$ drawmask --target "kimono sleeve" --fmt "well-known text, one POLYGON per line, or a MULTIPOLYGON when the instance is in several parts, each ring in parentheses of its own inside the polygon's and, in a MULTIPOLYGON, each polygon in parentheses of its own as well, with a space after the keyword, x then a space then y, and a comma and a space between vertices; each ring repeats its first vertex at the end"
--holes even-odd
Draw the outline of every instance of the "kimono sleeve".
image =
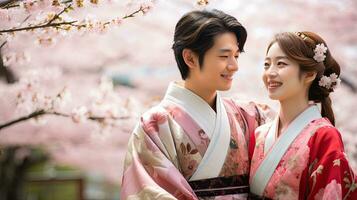
POLYGON ((248 140, 249 158, 251 159, 254 152, 255 143, 256 139, 254 134, 257 127, 258 127, 265 124, 265 123, 270 122, 275 118, 276 114, 276 112, 269 106, 265 104, 259 104, 254 102, 250 102, 245 104, 241 104, 241 113, 242 113, 247 125, 246 136, 247 142, 248 140))
MULTIPOLYGON (((127 154, 125 160, 121 192, 121 199, 125 200, 128 199, 165 199, 169 200, 176 199, 197 199, 197 198, 186 180, 174 164, 165 154, 163 150, 155 139, 155 135, 149 135, 151 134, 155 134, 155 132, 148 132, 143 130, 143 124, 139 124, 135 129, 129 141, 127 154)), ((155 127, 155 124, 150 124, 154 127, 155 127)))
POLYGON ((310 150, 310 161, 307 178, 306 185, 302 184, 300 188, 306 191, 300 191, 300 196, 304 194, 305 199, 328 200, 351 199, 357 199, 356 178, 352 169, 349 164, 345 154, 342 140, 340 134, 336 128, 331 126, 332 127, 323 127, 318 130, 309 142, 310 150))

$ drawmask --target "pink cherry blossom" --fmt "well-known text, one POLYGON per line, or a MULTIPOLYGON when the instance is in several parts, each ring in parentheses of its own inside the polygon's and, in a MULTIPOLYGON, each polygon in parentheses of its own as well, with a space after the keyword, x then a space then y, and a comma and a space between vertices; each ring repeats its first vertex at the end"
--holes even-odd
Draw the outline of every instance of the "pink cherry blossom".
POLYGON ((72 118, 73 122, 78 123, 86 121, 86 120, 88 116, 88 111, 86 107, 84 106, 80 106, 80 107, 73 109, 72 114, 72 118))

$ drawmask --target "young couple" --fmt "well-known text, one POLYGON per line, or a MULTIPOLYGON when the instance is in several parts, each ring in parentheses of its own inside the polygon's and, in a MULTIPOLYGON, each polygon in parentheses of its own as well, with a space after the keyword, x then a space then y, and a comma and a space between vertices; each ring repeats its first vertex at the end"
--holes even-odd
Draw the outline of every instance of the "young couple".
POLYGON ((165 96, 160 104, 143 114, 129 141, 122 184, 121 199, 274 199, 357 199, 356 178, 347 161, 340 134, 334 126, 334 116, 329 95, 335 88, 339 81, 340 68, 323 39, 313 32, 283 33, 277 34, 267 48, 264 67, 263 80, 268 91, 269 97, 280 102, 280 111, 273 121, 265 123, 271 113, 268 107, 252 103, 243 104, 228 98, 222 98, 219 92, 230 89, 233 76, 238 70, 237 60, 243 50, 247 35, 245 28, 233 17, 217 10, 189 12, 178 21, 175 31, 173 48, 175 56, 183 81, 170 83, 165 96), (320 109, 315 103, 322 104, 320 109))

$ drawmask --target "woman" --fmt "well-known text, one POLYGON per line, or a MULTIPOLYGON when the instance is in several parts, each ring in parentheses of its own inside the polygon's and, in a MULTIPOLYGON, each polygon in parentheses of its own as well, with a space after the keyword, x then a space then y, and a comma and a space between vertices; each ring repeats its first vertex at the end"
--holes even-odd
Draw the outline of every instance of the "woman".
POLYGON ((251 165, 250 188, 253 198, 276 199, 329 199, 333 200, 342 199, 357 199, 357 192, 356 177, 348 163, 339 131, 334 127, 335 121, 329 94, 334 91, 339 82, 340 66, 335 60, 323 39, 315 33, 307 32, 290 33, 286 32, 276 35, 268 47, 265 60, 263 79, 270 98, 280 102, 280 112, 274 121, 257 128, 255 132, 255 138, 250 145, 254 148, 251 165), (315 103, 322 103, 320 110, 315 103))

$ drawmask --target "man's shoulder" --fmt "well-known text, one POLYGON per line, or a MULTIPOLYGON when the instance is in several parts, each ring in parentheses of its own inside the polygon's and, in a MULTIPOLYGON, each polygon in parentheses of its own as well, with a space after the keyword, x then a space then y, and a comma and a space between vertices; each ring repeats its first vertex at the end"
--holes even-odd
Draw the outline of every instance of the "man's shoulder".
POLYGON ((146 110, 141 116, 141 119, 147 119, 161 115, 166 115, 170 114, 168 112, 163 105, 159 104, 155 105, 146 110))
POLYGON ((256 120, 260 123, 257 124, 261 124, 267 122, 268 122, 274 119, 276 115, 276 113, 271 107, 266 104, 253 101, 246 100, 242 100, 235 98, 225 98, 225 101, 228 106, 234 107, 235 110, 240 112, 247 121, 249 119, 256 120))
POLYGON ((250 114, 253 115, 255 114, 257 110, 257 106, 261 104, 259 104, 253 101, 243 100, 235 98, 226 97, 222 98, 224 99, 225 104, 236 109, 250 114))

